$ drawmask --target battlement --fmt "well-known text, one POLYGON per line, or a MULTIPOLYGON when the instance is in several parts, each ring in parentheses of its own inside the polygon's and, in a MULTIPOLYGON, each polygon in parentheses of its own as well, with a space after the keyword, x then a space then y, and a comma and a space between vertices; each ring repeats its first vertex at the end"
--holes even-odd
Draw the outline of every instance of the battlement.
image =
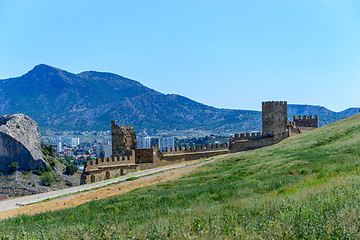
POLYGON ((232 138, 231 137, 230 142, 233 142, 237 140, 257 140, 265 138, 270 138, 274 136, 274 135, 270 133, 260 132, 254 132, 250 133, 245 133, 235 134, 234 138, 232 138))
POLYGON ((95 160, 85 161, 84 164, 84 171, 89 171, 101 169, 103 168, 119 166, 124 165, 131 165, 135 164, 135 155, 133 154, 132 156, 128 155, 129 156, 110 157, 106 158, 96 158, 95 160))
POLYGON ((189 152, 200 152, 213 151, 225 149, 228 149, 229 146, 228 143, 223 143, 221 144, 210 144, 204 145, 188 146, 174 147, 168 148, 167 147, 165 152, 163 152, 163 155, 172 154, 179 154, 189 152))
POLYGON ((287 101, 269 101, 265 102, 262 102, 262 107, 275 106, 287 106, 287 101))
POLYGON ((298 120, 305 119, 309 119, 318 120, 318 115, 306 115, 302 116, 298 115, 300 116, 293 116, 293 121, 298 120))
POLYGON ((296 127, 315 128, 318 128, 318 115, 312 116, 314 115, 306 115, 302 116, 293 116, 293 122, 295 123, 296 127))
POLYGON ((288 122, 288 125, 292 126, 296 126, 295 122, 288 122))

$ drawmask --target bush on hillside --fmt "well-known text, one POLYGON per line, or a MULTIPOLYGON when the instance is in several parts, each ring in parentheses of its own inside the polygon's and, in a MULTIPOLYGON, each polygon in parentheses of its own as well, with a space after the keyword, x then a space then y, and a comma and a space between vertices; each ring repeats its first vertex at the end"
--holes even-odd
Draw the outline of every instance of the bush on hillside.
POLYGON ((18 162, 13 162, 11 163, 10 163, 8 167, 9 167, 9 172, 12 173, 16 171, 17 169, 18 171, 19 166, 18 162))
POLYGON ((48 157, 47 160, 49 164, 52 168, 54 168, 56 164, 54 158, 50 157, 48 157))
POLYGON ((54 156, 55 154, 55 150, 52 145, 45 145, 42 141, 41 145, 42 151, 45 156, 54 156))
POLYGON ((72 175, 77 172, 78 169, 76 165, 70 164, 66 166, 65 171, 64 173, 68 175, 72 175))
POLYGON ((32 172, 37 175, 41 175, 46 172, 51 172, 52 170, 52 168, 48 165, 44 165, 46 166, 42 166, 41 168, 33 170, 32 172))
POLYGON ((41 176, 41 184, 45 186, 51 186, 51 185, 55 180, 51 173, 49 172, 44 172, 41 176))

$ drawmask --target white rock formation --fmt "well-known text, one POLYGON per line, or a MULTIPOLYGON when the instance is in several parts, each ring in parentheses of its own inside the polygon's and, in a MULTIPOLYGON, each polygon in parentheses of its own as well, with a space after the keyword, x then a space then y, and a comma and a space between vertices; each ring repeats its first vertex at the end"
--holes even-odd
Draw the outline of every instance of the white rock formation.
POLYGON ((13 162, 18 162, 19 166, 19 170, 29 170, 36 169, 46 164, 43 157, 41 146, 41 136, 39 128, 36 122, 29 117, 23 114, 13 114, 0 117, 0 170, 7 170, 10 163, 13 162))

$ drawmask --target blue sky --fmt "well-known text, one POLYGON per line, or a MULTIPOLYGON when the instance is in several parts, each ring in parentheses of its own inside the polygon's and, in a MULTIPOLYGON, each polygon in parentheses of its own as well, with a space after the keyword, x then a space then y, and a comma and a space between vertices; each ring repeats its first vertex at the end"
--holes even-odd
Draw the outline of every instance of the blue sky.
POLYGON ((44 63, 75 73, 91 70, 112 72, 139 81, 145 85, 164 93, 174 93, 183 95, 200 102, 217 107, 241 109, 261 109, 261 101, 270 100, 286 100, 291 103, 322 105, 334 110, 342 110, 349 107, 360 105, 360 0, 300 0, 296 1, 282 0, 214 1, 191 0, 171 0, 93 1, 41 0, 0 0, 0 79, 23 75, 37 64, 44 63))

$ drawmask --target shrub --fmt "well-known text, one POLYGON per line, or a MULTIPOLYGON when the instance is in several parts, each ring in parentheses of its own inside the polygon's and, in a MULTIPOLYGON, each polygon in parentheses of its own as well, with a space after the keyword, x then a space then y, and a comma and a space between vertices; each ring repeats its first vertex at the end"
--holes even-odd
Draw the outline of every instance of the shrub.
POLYGON ((128 178, 124 181, 131 181, 136 180, 140 177, 131 177, 129 178, 128 178))
POLYGON ((37 175, 42 175, 42 173, 41 169, 40 169, 31 170, 33 171, 31 172, 37 175))
POLYGON ((25 179, 28 178, 30 172, 28 171, 22 171, 22 175, 23 174, 25 179))
POLYGON ((12 173, 16 171, 19 167, 18 162, 13 162, 11 163, 10 163, 8 167, 9 167, 9 172, 12 173))
POLYGON ((41 184, 45 186, 51 186, 51 184, 55 181, 53 175, 52 177, 51 173, 47 172, 44 172, 41 176, 41 184))
POLYGON ((77 172, 78 169, 76 165, 70 164, 71 165, 67 165, 65 169, 65 174, 70 175, 72 175, 77 172))
POLYGON ((45 156, 54 156, 55 154, 55 150, 52 145, 45 145, 42 141, 41 145, 42 151, 45 156))
POLYGON ((52 168, 54 168, 56 164, 54 159, 52 157, 48 157, 47 160, 49 164, 52 168))

